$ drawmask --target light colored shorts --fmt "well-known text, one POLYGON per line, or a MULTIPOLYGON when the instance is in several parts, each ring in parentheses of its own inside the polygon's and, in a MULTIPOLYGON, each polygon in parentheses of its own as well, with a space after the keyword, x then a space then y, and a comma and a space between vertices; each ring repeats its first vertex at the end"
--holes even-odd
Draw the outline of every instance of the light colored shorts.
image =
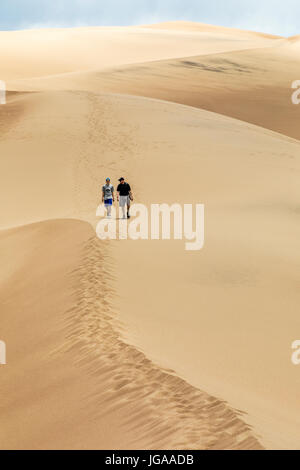
POLYGON ((120 207, 125 207, 125 206, 130 204, 130 197, 128 196, 120 196, 120 200, 119 203, 120 207))

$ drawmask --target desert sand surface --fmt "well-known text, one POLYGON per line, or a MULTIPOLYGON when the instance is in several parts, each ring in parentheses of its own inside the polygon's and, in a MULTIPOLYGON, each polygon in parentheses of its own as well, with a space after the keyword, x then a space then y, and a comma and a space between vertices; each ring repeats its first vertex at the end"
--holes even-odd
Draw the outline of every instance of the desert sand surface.
POLYGON ((8 363, 0 369, 1 388, 4 398, 1 407, 1 448, 98 448, 117 449, 152 448, 219 449, 300 448, 299 370, 291 362, 291 344, 300 328, 298 276, 299 268, 299 141, 295 122, 297 107, 291 104, 290 83, 297 78, 294 60, 298 42, 230 30, 177 23, 146 28, 100 28, 2 33, 11 52, 3 69, 8 85, 8 103, 0 108, 0 183, 2 188, 0 233, 1 261, 1 338, 7 342, 8 363), (99 241, 95 234, 101 185, 108 175, 115 182, 123 174, 132 185, 137 203, 204 203, 206 207, 205 247, 201 252, 185 252, 183 241, 99 241), (17 60, 22 54, 22 48, 33 48, 29 63, 17 60), (86 62, 79 59, 92 39, 96 41, 86 62), (62 49, 68 50, 69 63, 62 60, 62 49), (103 57, 94 58, 103 41, 103 57), (120 40, 129 51, 127 56, 120 50, 120 40), (50 52, 41 58, 41 44, 50 52), (255 89, 263 103, 253 100, 255 89), (39 44, 33 47, 33 37, 40 37, 39 44), (78 34, 82 48, 76 51, 78 34), (220 34, 229 36, 228 42, 220 39, 220 34))
POLYGON ((222 401, 190 385, 175 375, 156 366, 135 348, 123 342, 111 306, 113 294, 110 283, 110 262, 106 247, 101 247, 89 224, 73 220, 53 220, 1 232, 0 243, 5 255, 2 261, 1 296, 1 330, 10 346, 9 366, 1 378, 1 448, 18 449, 83 449, 188 448, 217 449, 223 446, 235 449, 261 447, 237 413, 222 401))
MULTIPOLYGON (((201 35, 207 31, 214 37, 224 33, 223 28, 200 25, 196 31, 200 31, 200 42, 205 48, 205 52, 193 54, 191 48, 185 56, 179 50, 175 58, 152 60, 127 64, 119 62, 107 67, 94 65, 94 70, 82 71, 75 67, 72 72, 20 80, 7 81, 11 89, 20 91, 79 90, 87 90, 95 92, 120 93, 154 98, 200 108, 248 122, 300 140, 297 106, 291 106, 291 84, 298 78, 300 40, 298 36, 286 39, 236 31, 236 36, 239 40, 233 49, 230 42, 225 50, 227 41, 223 42, 224 50, 217 50, 218 40, 213 51, 208 45, 207 39, 201 35), (239 47, 243 43, 245 34, 257 42, 250 48, 239 47)), ((173 23, 162 26, 162 32, 175 31, 178 35, 183 34, 180 28, 187 30, 189 25, 193 32, 197 25, 183 22, 183 26, 173 23)), ((226 35, 231 37, 235 30, 229 30, 226 35)), ((160 56, 164 55, 164 49, 160 49, 160 56)))
POLYGON ((44 91, 66 89, 100 91, 110 93, 120 93, 154 98, 208 110, 254 124, 300 140, 298 120, 299 111, 297 106, 291 106, 292 84, 299 76, 299 55, 300 41, 279 41, 275 40, 272 47, 265 47, 260 49, 240 50, 148 62, 141 64, 120 66, 108 69, 81 73, 77 72, 29 80, 12 81, 11 86, 13 90, 44 91))
POLYGON ((0 32, 0 47, 2 80, 38 77, 77 71, 85 71, 105 68, 118 65, 135 64, 142 62, 166 59, 190 55, 223 52, 227 51, 263 47, 281 38, 270 36, 263 36, 232 31, 221 28, 213 30, 185 31, 174 29, 159 29, 127 27, 90 27, 85 28, 49 29, 0 32))

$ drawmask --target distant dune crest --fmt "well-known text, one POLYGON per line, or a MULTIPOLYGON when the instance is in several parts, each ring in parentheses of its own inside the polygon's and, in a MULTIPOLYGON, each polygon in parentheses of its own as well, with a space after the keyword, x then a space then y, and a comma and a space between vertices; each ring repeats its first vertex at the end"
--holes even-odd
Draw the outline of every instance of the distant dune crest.
POLYGON ((257 35, 262 37, 278 39, 282 38, 282 36, 275 35, 247 30, 243 30, 236 28, 225 27, 213 25, 202 23, 187 21, 173 21, 169 22, 163 22, 147 25, 142 25, 141 27, 157 29, 176 30, 180 31, 201 32, 219 32, 233 34, 241 33, 242 35, 246 35, 250 34, 257 35))

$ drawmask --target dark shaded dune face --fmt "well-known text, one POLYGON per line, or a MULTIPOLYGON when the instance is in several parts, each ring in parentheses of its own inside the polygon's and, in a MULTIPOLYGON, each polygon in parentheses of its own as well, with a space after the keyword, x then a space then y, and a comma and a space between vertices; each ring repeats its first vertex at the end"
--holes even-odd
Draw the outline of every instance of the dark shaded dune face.
MULTIPOLYGON (((243 64, 226 59, 216 57, 216 58, 212 57, 211 61, 206 61, 206 63, 203 61, 182 60, 178 65, 179 66, 194 67, 205 71, 219 73, 225 73, 230 74, 235 72, 246 73, 251 73, 251 69, 250 67, 243 66, 243 64)), ((252 72, 256 70, 253 67, 252 72)))

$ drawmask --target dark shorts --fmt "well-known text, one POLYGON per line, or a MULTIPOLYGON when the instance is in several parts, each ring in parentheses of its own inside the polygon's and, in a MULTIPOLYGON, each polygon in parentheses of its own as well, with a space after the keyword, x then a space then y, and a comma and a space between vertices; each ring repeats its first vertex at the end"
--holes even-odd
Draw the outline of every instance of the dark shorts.
POLYGON ((105 206, 112 206, 113 200, 111 199, 106 199, 104 202, 105 206))

